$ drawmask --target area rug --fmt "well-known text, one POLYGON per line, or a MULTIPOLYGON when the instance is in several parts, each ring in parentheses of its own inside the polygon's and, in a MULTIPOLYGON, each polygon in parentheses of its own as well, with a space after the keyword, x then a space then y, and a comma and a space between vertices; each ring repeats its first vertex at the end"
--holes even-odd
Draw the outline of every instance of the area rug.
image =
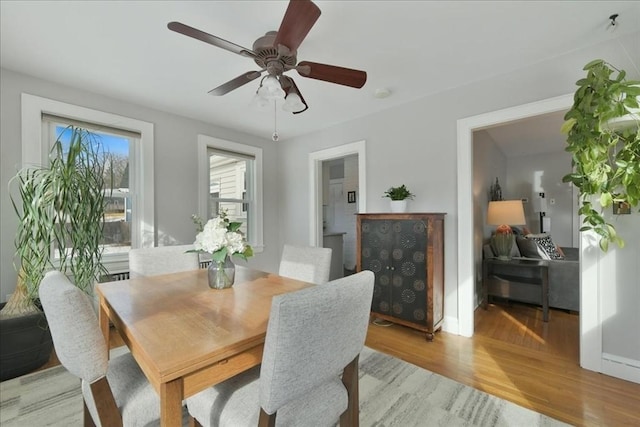
MULTIPOLYGON (((420 426, 561 426, 567 425, 543 415, 451 380, 398 359, 365 347, 360 358, 360 425, 376 427, 399 426, 405 427, 420 426)), ((3 427, 46 426, 67 427, 82 426, 82 400, 79 380, 59 366, 0 383, 0 423, 3 427)), ((123 348, 114 350, 116 354, 127 350, 123 348)))

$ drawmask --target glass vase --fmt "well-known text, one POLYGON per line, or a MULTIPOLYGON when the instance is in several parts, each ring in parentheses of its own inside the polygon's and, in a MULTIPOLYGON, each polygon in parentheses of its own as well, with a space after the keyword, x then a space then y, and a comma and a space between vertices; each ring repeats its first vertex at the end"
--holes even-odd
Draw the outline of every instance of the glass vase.
POLYGON ((229 257, 226 257, 224 262, 218 262, 212 261, 208 268, 208 282, 211 289, 225 289, 230 287, 234 284, 235 276, 235 266, 229 257))

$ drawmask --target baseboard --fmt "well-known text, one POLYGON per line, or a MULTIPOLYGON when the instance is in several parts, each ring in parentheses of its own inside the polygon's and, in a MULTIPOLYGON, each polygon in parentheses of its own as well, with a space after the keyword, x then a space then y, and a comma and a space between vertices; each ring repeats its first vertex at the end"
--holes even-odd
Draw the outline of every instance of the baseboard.
POLYGON ((459 329, 459 325, 458 318, 456 317, 449 316, 445 316, 443 321, 442 330, 446 332, 454 334, 459 335, 460 330, 459 329))
POLYGON ((640 361, 626 358, 619 356, 606 353, 602 353, 602 373, 618 378, 640 384, 640 361))

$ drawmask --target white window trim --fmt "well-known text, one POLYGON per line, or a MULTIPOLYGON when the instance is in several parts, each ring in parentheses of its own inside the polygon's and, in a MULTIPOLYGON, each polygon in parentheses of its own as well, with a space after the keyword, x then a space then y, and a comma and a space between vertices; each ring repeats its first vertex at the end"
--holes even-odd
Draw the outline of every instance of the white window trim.
POLYGON ((209 193, 208 182, 209 167, 208 160, 208 148, 224 150, 248 155, 254 157, 255 172, 251 186, 254 190, 255 204, 254 212, 251 216, 249 226, 251 230, 255 230, 255 234, 249 237, 251 246, 255 252, 262 252, 264 248, 263 237, 263 187, 262 183, 263 171, 263 152, 262 148, 242 144, 199 134, 197 141, 198 146, 197 150, 198 168, 198 214, 204 219, 207 215, 207 209, 208 199, 204 196, 209 193))
MULTIPOLYGON (((131 236, 133 248, 140 247, 151 247, 155 245, 154 184, 154 127, 152 123, 74 105, 29 94, 22 93, 22 167, 43 165, 47 160, 50 149, 47 140, 43 139, 42 124, 42 117, 43 113, 119 128, 140 133, 139 151, 135 157, 140 159, 140 167, 136 169, 136 182, 140 183, 141 189, 135 208, 139 214, 140 222, 137 233, 131 236)), ((113 261, 107 260, 103 263, 110 273, 128 271, 128 254, 123 255, 110 257, 113 261)))

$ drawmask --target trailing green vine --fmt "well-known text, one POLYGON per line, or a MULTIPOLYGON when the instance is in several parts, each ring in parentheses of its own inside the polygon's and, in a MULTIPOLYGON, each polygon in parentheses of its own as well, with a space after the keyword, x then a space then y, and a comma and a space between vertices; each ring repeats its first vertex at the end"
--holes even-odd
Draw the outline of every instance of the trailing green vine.
POLYGON ((619 70, 603 60, 590 61, 584 68, 588 75, 576 82, 578 88, 575 93, 573 106, 565 116, 562 131, 567 134, 567 144, 566 151, 572 153, 572 172, 563 178, 563 182, 571 182, 579 188, 581 204, 579 213, 584 219, 580 231, 592 230, 600 236, 599 247, 607 252, 610 241, 624 248, 624 241, 617 233, 614 225, 606 221, 603 215, 605 208, 611 207, 613 203, 624 203, 633 208, 637 207, 640 200, 640 134, 638 113, 640 90, 640 81, 627 81, 625 70, 619 70), (630 115, 635 124, 618 129, 611 124, 611 120, 630 115))

